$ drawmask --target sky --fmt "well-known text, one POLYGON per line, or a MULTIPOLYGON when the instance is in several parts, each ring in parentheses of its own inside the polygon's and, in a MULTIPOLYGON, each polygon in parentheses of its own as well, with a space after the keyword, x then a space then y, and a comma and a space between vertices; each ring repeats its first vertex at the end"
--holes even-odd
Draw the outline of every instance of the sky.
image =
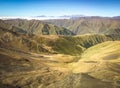
POLYGON ((71 15, 77 15, 94 16, 110 16, 108 17, 116 16, 120 16, 120 0, 0 0, 0 17, 8 17, 6 16, 13 17, 20 17, 35 16, 39 16, 43 15, 48 16, 54 16, 71 15))

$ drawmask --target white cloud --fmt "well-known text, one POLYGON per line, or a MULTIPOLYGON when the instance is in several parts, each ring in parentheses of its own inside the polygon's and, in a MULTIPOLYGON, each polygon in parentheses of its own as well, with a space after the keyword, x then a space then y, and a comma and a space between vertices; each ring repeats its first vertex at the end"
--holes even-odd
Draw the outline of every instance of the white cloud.
POLYGON ((70 17, 66 17, 62 16, 63 17, 59 16, 47 16, 41 17, 37 16, 39 17, 35 16, 37 17, 0 17, 0 19, 4 20, 13 19, 21 19, 34 20, 32 19, 38 20, 42 20, 55 19, 70 19, 70 17))

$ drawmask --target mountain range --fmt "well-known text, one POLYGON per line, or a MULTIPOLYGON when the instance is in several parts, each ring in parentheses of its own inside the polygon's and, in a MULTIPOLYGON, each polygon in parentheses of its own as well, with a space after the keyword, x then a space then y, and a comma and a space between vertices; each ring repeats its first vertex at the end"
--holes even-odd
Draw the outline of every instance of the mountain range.
POLYGON ((120 19, 120 16, 107 17, 97 16, 92 16, 78 15, 69 15, 55 16, 51 16, 42 15, 38 16, 32 16, 26 17, 28 16, 24 17, 16 16, 17 17, 12 17, 8 16, 4 17, 0 17, 0 19, 4 20, 13 19, 25 19, 30 20, 34 19, 39 20, 49 20, 52 19, 50 20, 55 19, 53 20, 58 19, 73 19, 84 18, 82 17, 87 18, 91 18, 95 17, 102 18, 107 18, 116 19, 120 19))
POLYGON ((81 18, 73 19, 64 19, 48 20, 44 22, 46 22, 57 25, 57 26, 61 26, 66 28, 70 30, 75 34, 79 35, 80 34, 88 34, 86 33, 95 34, 112 34, 116 33, 115 34, 120 32, 120 19, 113 18, 97 17, 79 17, 81 18))
POLYGON ((73 18, 69 19, 60 19, 46 20, 42 21, 38 20, 23 20, 19 19, 9 20, 4 20, 4 22, 13 26, 15 30, 16 25, 19 29, 20 28, 23 30, 27 30, 27 32, 29 28, 29 32, 32 32, 42 34, 41 29, 47 29, 44 31, 47 31, 46 33, 51 34, 58 34, 56 33, 64 35, 66 35, 62 33, 65 33, 65 32, 62 32, 63 31, 67 31, 66 32, 67 33, 71 35, 73 34, 77 35, 82 34, 104 34, 108 35, 110 34, 114 34, 118 33, 119 35, 120 29, 120 25, 119 27, 120 21, 119 16, 113 17, 101 17, 97 16, 85 17, 81 16, 83 17, 76 16, 77 18, 78 19, 73 18), (57 30, 55 29, 59 30, 57 29, 61 30, 61 31, 61 32, 55 31, 57 30), (48 32, 48 30, 48 29, 53 30, 48 32), (32 24, 31 26, 29 25, 32 24))
MULTIPOLYGON (((109 18, 111 17, 82 17, 84 16, 78 17, 73 18, 67 19, 37 20, 15 19, 0 20, 0 88, 119 88, 120 86, 120 28, 120 21, 119 17, 109 18)), ((41 16, 44 17, 46 16, 41 16)))
POLYGON ((34 34, 38 34, 49 35, 49 34, 56 35, 60 35, 58 34, 63 35, 72 35, 73 33, 65 28, 63 27, 59 27, 55 25, 51 24, 47 24, 47 23, 36 20, 32 20, 28 21, 29 20, 14 19, 16 20, 3 20, 5 21, 1 20, 0 22, 1 22, 0 26, 1 24, 1 27, 11 30, 15 32, 19 32, 18 31, 22 33, 34 34))

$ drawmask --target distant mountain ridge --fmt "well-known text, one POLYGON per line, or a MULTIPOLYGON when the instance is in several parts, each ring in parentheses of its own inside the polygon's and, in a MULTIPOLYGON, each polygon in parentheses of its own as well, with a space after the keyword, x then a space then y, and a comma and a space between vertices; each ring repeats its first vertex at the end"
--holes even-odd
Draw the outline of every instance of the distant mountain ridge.
POLYGON ((73 33, 69 30, 63 27, 55 26, 57 25, 50 24, 37 20, 25 20, 19 19, 16 19, 12 20, 0 20, 0 27, 1 27, 11 30, 15 32, 19 32, 31 34, 35 34, 46 35, 73 35, 73 33))
POLYGON ((33 16, 19 17, 20 16, 12 17, 8 16, 4 17, 0 17, 0 19, 4 20, 15 19, 21 19, 34 20, 49 20, 62 19, 73 19, 86 18, 101 18, 114 19, 120 19, 120 16, 107 17, 106 15, 106 17, 100 16, 92 16, 78 15, 69 15, 55 16, 49 16, 43 15, 39 15, 37 16, 33 16))
POLYGON ((70 30, 75 34, 79 35, 80 34, 89 34, 87 33, 94 34, 116 34, 118 33, 119 35, 120 31, 120 21, 119 17, 102 17, 93 16, 89 17, 81 17, 69 19, 65 19, 49 20, 45 20, 45 22, 46 22, 57 25, 57 26, 61 26, 66 28, 70 30))
MULTIPOLYGON (((66 15, 62 17, 72 17, 69 19, 59 19, 43 20, 30 20, 20 19, 16 19, 2 20, 4 21, 3 23, 9 24, 6 26, 11 25, 12 25, 12 26, 14 30, 18 29, 16 28, 21 29, 30 33, 35 34, 47 34, 47 35, 51 34, 55 35, 53 34, 60 35, 72 35, 77 34, 75 35, 84 34, 108 34, 106 35, 113 34, 119 34, 120 32, 120 21, 119 16, 113 17, 108 17, 92 16, 78 16, 80 15, 73 16, 69 16, 66 15)), ((43 16, 41 17, 45 17, 47 16, 43 16)))

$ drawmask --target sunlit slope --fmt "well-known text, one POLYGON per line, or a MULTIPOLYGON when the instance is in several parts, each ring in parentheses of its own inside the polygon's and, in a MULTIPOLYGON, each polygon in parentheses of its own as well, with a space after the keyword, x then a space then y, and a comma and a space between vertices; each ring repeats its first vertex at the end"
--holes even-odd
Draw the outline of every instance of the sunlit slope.
POLYGON ((62 58, 61 60, 64 59, 68 60, 67 59, 66 57, 70 57, 66 56, 65 58, 65 56, 62 57, 57 55, 54 57, 50 55, 39 54, 31 53, 19 52, 15 52, 13 51, 9 52, 9 50, 1 50, 0 48, 0 75, 1 73, 0 87, 5 88, 17 88, 19 87, 24 88, 28 87, 27 88, 33 87, 31 88, 62 88, 95 88, 99 86, 99 88, 112 88, 117 86, 113 85, 114 82, 113 81, 111 82, 104 80, 99 79, 94 77, 94 74, 92 77, 90 74, 86 73, 81 73, 75 74, 77 73, 72 73, 70 68, 72 68, 73 67, 68 68, 67 63, 59 62, 55 60, 62 58), (53 67, 48 64, 51 64, 55 66, 56 68, 60 68, 58 69, 54 69, 53 67), (64 67, 64 70, 59 70, 59 69, 63 69, 64 67), (10 53, 7 53, 8 52, 10 53), (86 84, 88 85, 85 85, 86 84))
MULTIPOLYGON (((87 73, 77 73, 79 74, 72 73, 70 69, 68 67, 66 62, 66 64, 61 62, 54 61, 53 59, 56 59, 56 61, 58 57, 60 58, 60 56, 53 57, 51 60, 51 55, 35 54, 22 52, 12 52, 14 51, 9 52, 8 50, 1 50, 0 48, 0 72, 1 78, 0 83, 0 87, 5 88, 32 88, 62 88, 95 88, 99 86, 99 88, 112 88, 115 86, 110 82, 104 81, 91 76, 87 73), (53 68, 53 67, 48 64, 50 63, 56 67, 62 69, 63 69, 64 66, 64 70, 54 69, 53 68), (7 53, 8 52, 10 53, 7 53), (88 85, 85 85, 86 84, 88 85)), ((62 58, 63 58, 67 60, 68 59, 64 57, 66 56, 61 57, 62 58)))
POLYGON ((47 88, 113 88, 114 87, 111 83, 107 82, 104 82, 100 80, 88 75, 89 74, 84 73, 81 73, 77 74, 71 74, 63 79, 48 86, 47 88))
POLYGON ((89 48, 85 51, 83 52, 79 61, 77 61, 79 62, 74 64, 73 62, 73 67, 74 65, 78 66, 75 68, 76 70, 74 71, 83 72, 81 71, 85 72, 89 72, 90 71, 91 73, 92 69, 94 71, 96 67, 97 70, 97 65, 99 69, 99 66, 104 68, 105 67, 106 67, 106 64, 109 63, 113 63, 120 62, 120 41, 109 41, 107 42, 103 42, 105 43, 98 44, 89 48), (82 69, 80 71, 79 68, 82 69), (79 64, 81 66, 79 67, 79 64), (105 65, 101 65, 104 64, 105 64, 105 65))
POLYGON ((74 67, 72 68, 74 73, 79 73, 83 72, 87 73, 92 76, 99 79, 108 81, 109 82, 114 82, 114 85, 119 85, 120 73, 120 67, 119 69, 120 65, 120 41, 110 41, 106 42, 99 44, 96 45, 87 49, 82 55, 80 59, 77 63, 72 63, 71 62, 70 67, 74 67))
POLYGON ((19 52, 15 51, 10 51, 6 49, 7 50, 0 49, 0 80, 0 87, 3 88, 32 88, 30 87, 35 88, 41 87, 39 88, 45 88, 50 84, 56 81, 58 81, 63 78, 64 78, 65 75, 69 73, 64 73, 50 69, 50 67, 45 63, 51 62, 49 63, 53 62, 51 61, 42 55, 40 54, 38 55, 26 52, 20 51, 19 52))
POLYGON ((99 61, 100 60, 104 60, 117 61, 115 60, 120 61, 120 41, 109 41, 107 42, 103 42, 105 43, 98 44, 95 46, 88 48, 82 55, 81 60, 89 60, 87 61, 91 60, 95 61, 95 60, 99 61))

